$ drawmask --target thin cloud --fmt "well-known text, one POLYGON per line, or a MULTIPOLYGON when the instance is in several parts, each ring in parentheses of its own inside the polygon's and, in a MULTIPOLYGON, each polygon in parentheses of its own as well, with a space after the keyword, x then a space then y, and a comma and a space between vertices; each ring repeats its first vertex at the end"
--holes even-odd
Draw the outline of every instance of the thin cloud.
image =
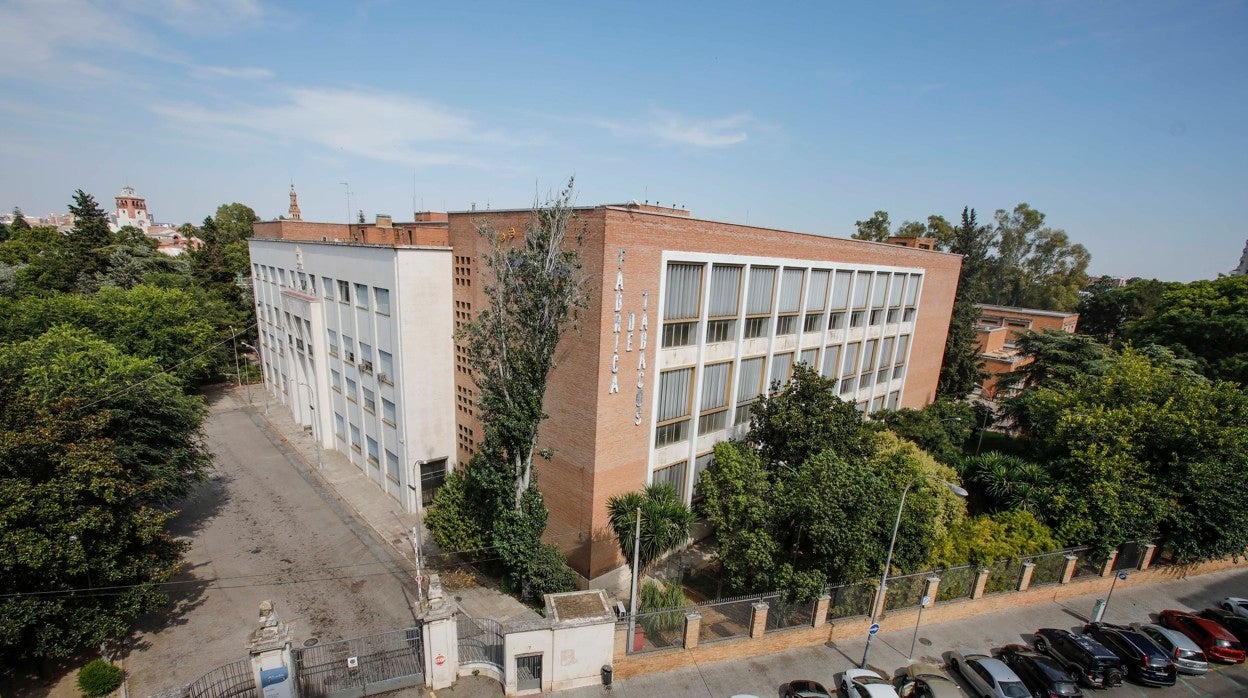
POLYGON ((748 129, 757 129, 762 125, 747 112, 717 118, 699 119, 668 110, 655 109, 645 118, 626 122, 602 120, 590 121, 595 125, 609 130, 619 136, 653 138, 670 143, 701 148, 723 148, 743 143, 749 139, 748 129))
POLYGON ((201 34, 236 28, 241 25, 253 24, 262 20, 266 13, 259 3, 254 0, 125 0, 119 4, 126 11, 147 17, 188 33, 201 34))
POLYGON ((196 76, 212 78, 216 77, 245 80, 254 80, 272 78, 273 72, 264 68, 250 67, 236 68, 221 66, 197 65, 187 65, 196 76))
POLYGON ((451 144, 497 143, 505 141, 500 134, 482 129, 468 117, 436 104, 387 93, 336 89, 291 88, 283 91, 277 103, 265 105, 236 105, 226 110, 185 103, 156 105, 153 110, 177 125, 313 143, 333 152, 339 151, 378 160, 415 165, 486 165, 445 147, 451 144))

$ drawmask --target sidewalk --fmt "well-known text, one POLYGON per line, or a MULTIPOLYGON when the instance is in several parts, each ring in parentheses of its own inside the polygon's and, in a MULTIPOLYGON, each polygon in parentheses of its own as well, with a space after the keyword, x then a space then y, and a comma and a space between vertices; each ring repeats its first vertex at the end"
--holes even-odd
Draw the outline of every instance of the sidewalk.
MULTIPOLYGON (((311 428, 304 428, 296 423, 290 410, 276 398, 269 394, 267 414, 265 408, 265 390, 262 384, 250 385, 251 399, 249 409, 261 417, 271 430, 272 436, 298 455, 308 468, 329 485, 343 503, 369 528, 408 562, 414 575, 415 567, 411 533, 417 522, 416 514, 404 511, 399 503, 384 492, 342 453, 326 448, 321 449, 321 469, 317 469, 317 447, 311 428)), ((538 614, 512 597, 489 587, 469 582, 480 579, 474 574, 456 574, 457 584, 444 584, 464 613, 470 617, 495 619, 501 623, 540 619, 538 614)), ((244 387, 227 390, 227 396, 241 406, 248 406, 248 388, 244 387)), ((427 549, 436 549, 426 530, 422 537, 427 549)), ((443 566, 434 564, 434 571, 443 566)))
MULTIPOLYGON (((815 679, 831 689, 846 669, 856 666, 863 656, 868 620, 860 619, 864 638, 803 648, 741 660, 706 663, 694 667, 616 681, 612 690, 590 687, 560 692, 561 697, 584 698, 591 696, 656 696, 660 695, 727 696, 741 693, 772 697, 785 682, 799 678, 815 679)), ((1082 628, 1102 593, 1070 598, 938 624, 923 625, 918 629, 914 660, 944 663, 946 653, 954 650, 981 653, 1009 644, 1030 642, 1032 632, 1040 627, 1082 628)), ((1150 615, 1167 608, 1197 609, 1214 605, 1227 595, 1248 596, 1248 569, 1232 569, 1195 577, 1115 589, 1104 619, 1111 623, 1150 622, 1150 615)), ((1206 677, 1181 677, 1179 685, 1168 689, 1143 689, 1130 683, 1109 693, 1116 696, 1225 696, 1248 695, 1248 667, 1214 667, 1206 677)), ((882 630, 871 644, 870 667, 888 678, 908 666, 911 643, 916 639, 915 627, 890 627, 887 617, 881 620, 882 630)))

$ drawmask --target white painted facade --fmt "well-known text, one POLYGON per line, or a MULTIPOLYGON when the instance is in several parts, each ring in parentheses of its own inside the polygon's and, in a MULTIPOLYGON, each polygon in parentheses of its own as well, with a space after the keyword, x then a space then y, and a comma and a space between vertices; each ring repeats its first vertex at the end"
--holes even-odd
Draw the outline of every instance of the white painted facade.
MULTIPOLYGON (((856 404, 863 414, 900 407, 921 293, 924 270, 920 268, 837 263, 772 257, 664 251, 657 304, 651 306, 653 334, 640 341, 659 342, 653 369, 655 397, 651 402, 648 482, 670 482, 689 504, 699 475, 708 463, 715 443, 744 436, 749 426, 748 404, 756 398, 742 393, 743 362, 755 361, 761 375, 757 394, 766 394, 774 381, 786 382, 795 364, 804 360, 822 375, 835 381, 839 398, 856 404), (702 267, 696 317, 668 318, 669 270, 673 264, 702 267), (734 314, 712 314, 712 272, 717 267, 740 268, 734 314), (683 415, 664 417, 664 375, 689 369, 687 396, 688 406, 683 415), (756 270, 769 270, 773 277, 766 313, 749 311, 750 278, 756 270), (726 384, 721 403, 704 410, 704 381, 708 366, 727 366, 726 384), (665 325, 695 322, 691 343, 666 346, 665 325), (728 336, 708 342, 709 322, 716 318, 733 321, 728 336), (747 338, 746 323, 749 318, 766 319, 766 332, 747 338), (687 420, 682 438, 659 437, 664 427, 687 420), (791 331, 780 331, 781 317, 790 317, 791 331), (823 287, 813 282, 816 274, 825 274, 823 287), (702 418, 719 412, 724 415, 709 419, 705 429, 702 418), (786 293, 786 282, 796 282, 797 288, 786 293), (838 284, 838 274, 848 282, 838 284)), ((623 321, 631 328, 632 318, 623 321)))
POLYGON ((455 444, 453 346, 451 251, 450 247, 407 247, 254 239, 249 242, 266 390, 289 407, 298 423, 311 426, 322 447, 342 453, 374 483, 412 512, 423 499, 422 481, 437 482, 455 465, 455 444))
POLYGON ((126 186, 115 198, 116 230, 128 225, 138 228, 146 234, 153 223, 152 217, 146 206, 146 202, 144 198, 138 195, 132 187, 126 186))

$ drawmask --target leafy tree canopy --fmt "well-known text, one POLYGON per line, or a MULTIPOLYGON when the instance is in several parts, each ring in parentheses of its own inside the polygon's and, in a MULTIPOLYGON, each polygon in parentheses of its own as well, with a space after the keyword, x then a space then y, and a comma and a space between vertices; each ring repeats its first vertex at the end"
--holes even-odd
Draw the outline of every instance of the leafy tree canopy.
POLYGON ((1137 280, 1121 288, 1106 280, 1101 280, 1089 286, 1080 301, 1078 329, 1080 333, 1095 337, 1099 341, 1112 346, 1120 341, 1127 324, 1151 314, 1158 307, 1165 292, 1182 287, 1181 283, 1152 280, 1137 280))
POLYGON ((679 498, 675 489, 667 483, 650 484, 641 492, 632 492, 610 497, 607 504, 610 523, 626 563, 631 569, 637 537, 637 513, 641 514, 640 548, 636 551, 638 558, 638 575, 644 574, 656 560, 687 541, 695 517, 693 513, 679 498))
POLYGON ((1178 357, 1195 359, 1201 372, 1210 379, 1233 381, 1248 387, 1248 294, 1248 276, 1237 276, 1173 286, 1164 291, 1154 307, 1140 318, 1127 324, 1123 333, 1125 338, 1138 345, 1155 344, 1169 347, 1178 357))
POLYGON ((783 387, 773 383, 771 394, 762 397, 753 407, 747 441, 758 450, 768 468, 775 468, 782 463, 795 468, 817 453, 829 449, 849 460, 860 461, 870 452, 861 416, 853 405, 840 399, 835 393, 835 381, 823 377, 814 369, 803 363, 794 365, 790 381, 783 387))
POLYGON ((885 410, 874 413, 868 425, 880 429, 887 429, 902 438, 910 441, 942 463, 953 466, 962 456, 962 446, 978 426, 977 417, 972 407, 965 403, 941 399, 919 410, 904 408, 895 411, 885 410))

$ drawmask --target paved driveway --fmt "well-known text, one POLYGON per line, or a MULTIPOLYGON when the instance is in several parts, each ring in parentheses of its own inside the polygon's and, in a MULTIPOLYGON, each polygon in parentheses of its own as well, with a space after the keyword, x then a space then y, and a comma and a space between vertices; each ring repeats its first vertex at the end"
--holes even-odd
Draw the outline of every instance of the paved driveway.
POLYGON ((141 620, 125 651, 129 696, 139 697, 194 680, 217 666, 247 657, 245 642, 255 623, 260 602, 271 598, 281 619, 291 622, 297 645, 311 638, 324 642, 413 626, 409 602, 415 590, 392 550, 353 518, 339 500, 309 473, 307 465, 273 434, 258 415, 243 409, 229 394, 214 394, 206 429, 208 446, 217 457, 216 471, 186 505, 173 530, 192 541, 185 570, 171 594, 172 605, 164 612, 141 620))

